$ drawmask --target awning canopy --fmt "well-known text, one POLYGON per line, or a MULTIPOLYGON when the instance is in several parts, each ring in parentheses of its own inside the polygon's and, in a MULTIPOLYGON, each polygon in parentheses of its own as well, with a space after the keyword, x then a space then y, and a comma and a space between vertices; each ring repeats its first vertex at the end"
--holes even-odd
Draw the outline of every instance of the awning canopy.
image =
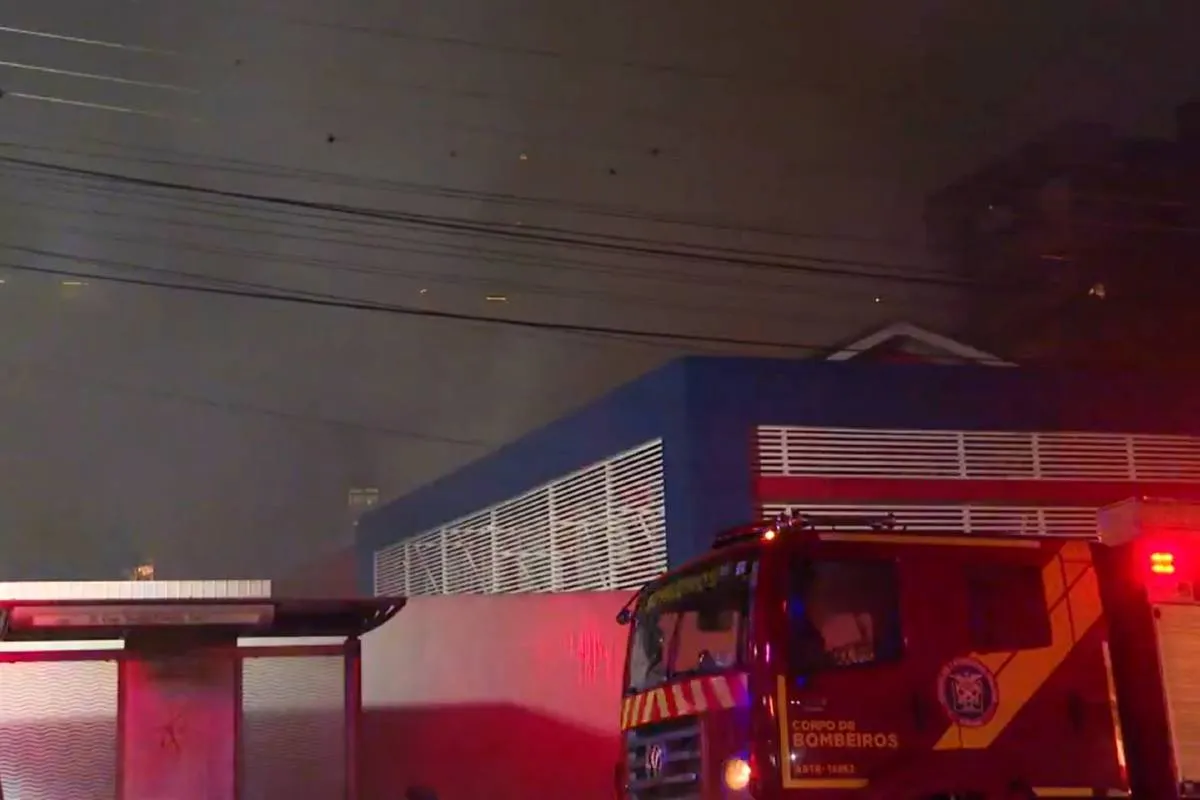
POLYGON ((115 640, 158 630, 191 630, 222 637, 342 637, 361 636, 387 622, 403 607, 405 600, 396 596, 359 599, 277 599, 263 598, 75 600, 38 600, 0 601, 0 640, 33 642, 44 641, 115 640))

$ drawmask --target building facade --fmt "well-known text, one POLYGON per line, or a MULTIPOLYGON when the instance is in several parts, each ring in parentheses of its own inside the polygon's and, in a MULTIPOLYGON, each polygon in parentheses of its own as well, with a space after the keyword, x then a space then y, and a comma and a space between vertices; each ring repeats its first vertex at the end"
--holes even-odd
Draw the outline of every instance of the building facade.
POLYGON ((999 158, 928 197, 926 207, 927 237, 944 266, 979 283, 973 295, 970 336, 1022 360, 1083 364, 1150 365, 1176 367, 1190 365, 1200 344, 1190 317, 1200 295, 1193 279, 1193 266, 1200 247, 1200 101, 1179 106, 1174 138, 1134 137, 1101 125, 1065 124, 999 158))
POLYGON ((363 516, 356 541, 359 590, 401 594, 549 591, 630 588, 707 550, 715 531, 786 509, 847 512, 891 512, 912 528, 989 533, 1080 533, 1092 530, 1095 508, 1137 494, 1200 498, 1200 379, 1136 377, 1127 373, 1070 373, 977 365, 776 360, 696 357, 674 362, 426 487, 363 516))

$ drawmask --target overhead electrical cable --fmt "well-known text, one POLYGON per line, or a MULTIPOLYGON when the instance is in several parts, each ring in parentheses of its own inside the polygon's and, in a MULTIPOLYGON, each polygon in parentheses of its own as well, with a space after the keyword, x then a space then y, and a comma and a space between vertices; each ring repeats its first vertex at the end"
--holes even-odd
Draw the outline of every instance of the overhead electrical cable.
POLYGON ((159 56, 174 57, 180 57, 186 55, 178 51, 83 37, 33 29, 0 25, 0 33, 53 40, 69 43, 159 56))
MULTIPOLYGON (((699 288, 727 289, 772 294, 788 290, 816 291, 811 287, 802 287, 774 281, 757 281, 747 277, 723 278, 680 271, 557 257, 548 257, 516 251, 418 239, 390 234, 373 234, 370 240, 354 229, 305 222, 301 228, 296 222, 184 205, 181 209, 246 222, 266 222, 271 229, 217 222, 177 219, 141 213, 90 208, 72 208, 29 199, 25 206, 45 209, 62 214, 178 228, 184 231, 205 230, 223 234, 235 234, 343 247, 386 255, 417 255, 460 262, 477 262, 521 266, 551 271, 622 277, 644 282, 699 288), (313 235, 313 230, 334 232, 340 236, 313 235)), ((439 283, 477 283, 490 286, 521 287, 557 296, 588 295, 621 295, 616 290, 577 289, 566 286, 515 281, 505 275, 466 275, 367 265, 351 260, 316 259, 309 255, 234 249, 224 245, 199 245, 110 231, 92 230, 67 225, 62 227, 85 235, 143 245, 191 249, 285 263, 294 262, 328 269, 439 283)), ((716 307, 663 299, 661 294, 633 295, 630 299, 704 310, 716 307)), ((870 287, 821 286, 821 295, 874 295, 870 287)), ((739 310, 753 311, 751 306, 739 310)))
MULTIPOLYGON (((199 283, 192 284, 108 274, 98 272, 47 267, 0 260, 0 269, 179 292, 361 312, 472 323, 476 324, 555 332, 585 333, 673 342, 765 348, 799 351, 819 352, 828 348, 781 341, 719 336, 612 326, 549 322, 489 316, 397 305, 295 292, 282 287, 271 287, 260 284, 258 289, 216 286, 199 283)), ((36 256, 88 262, 95 260, 46 250, 8 245, 10 249, 36 256)))
POLYGON ((134 79, 100 73, 76 71, 28 63, 0 60, 0 69, 6 69, 54 75, 60 77, 66 77, 143 88, 157 89, 188 94, 199 94, 198 90, 182 85, 134 79))
POLYGON ((670 243, 620 235, 581 232, 549 226, 508 226, 477 222, 455 217, 386 210, 223 189, 173 181, 166 181, 10 156, 0 156, 0 163, 60 174, 79 176, 150 188, 227 198, 268 205, 309 210, 420 228, 539 244, 561 245, 651 257, 682 259, 760 269, 820 274, 846 278, 967 288, 972 283, 964 279, 924 274, 917 271, 887 272, 902 266, 805 254, 782 258, 777 256, 729 248, 670 243), (845 267, 883 268, 873 272, 845 267))
POLYGON ((592 247, 659 257, 687 258, 782 270, 867 278, 899 279, 958 285, 963 281, 945 274, 926 273, 917 265, 835 258, 809 254, 792 255, 718 246, 679 243, 615 234, 581 231, 549 226, 479 222, 462 218, 311 201, 274 195, 227 190, 187 183, 154 179, 1 155, 0 162, 28 168, 170 191, 202 194, 249 202, 283 206, 392 223, 398 223, 459 233, 499 236, 507 239, 537 243, 592 247), (814 264, 899 270, 895 273, 855 272, 822 268, 814 264))
MULTIPOLYGON (((549 210, 558 212, 704 230, 725 234, 751 235, 798 241, 847 243, 878 246, 917 248, 918 242, 862 234, 808 232, 721 219, 709 216, 654 212, 636 206, 592 203, 506 192, 473 190, 422 182, 346 175, 342 173, 281 165, 244 159, 208 156, 165 148, 137 146, 100 139, 96 143, 121 151, 157 153, 177 158, 99 152, 12 141, 0 141, 0 148, 49 153, 67 157, 130 162, 145 165, 300 181, 325 188, 335 186, 549 210)), ((940 270, 927 270, 936 274, 940 270)))
MULTIPOLYGON (((169 252, 184 252, 219 256, 248 263, 272 263, 290 267, 300 267, 335 273, 365 275, 393 280, 404 280, 425 285, 472 285, 497 288, 528 295, 584 300, 595 299, 627 305, 644 305, 663 310, 669 309, 711 315, 716 314, 746 316, 760 310, 750 302, 743 305, 691 302, 650 294, 639 294, 617 290, 556 286, 501 277, 464 276, 430 271, 401 270, 340 259, 323 258, 214 244, 205 244, 101 231, 73 226, 58 226, 57 231, 139 246, 157 247, 169 252)), ((18 246, 0 243, 0 250, 23 250, 18 246)), ((203 275, 191 273, 191 278, 206 279, 203 275)))
MULTIPOLYGON (((717 72, 690 65, 651 62, 614 58, 601 54, 581 56, 554 49, 496 42, 450 35, 424 34, 387 26, 338 23, 249 8, 243 3, 223 4, 230 13, 298 26, 354 34, 362 34, 394 40, 405 40, 443 46, 453 46, 495 52, 501 54, 548 59, 563 62, 590 63, 644 72, 670 74, 697 80, 743 82, 762 85, 761 77, 717 72)), ((173 48, 164 48, 130 44, 13 26, 0 26, 0 33, 50 39, 76 44, 135 52, 158 56, 216 62, 214 57, 173 48)))
MULTIPOLYGON (((159 288, 180 289, 211 287, 239 289, 253 293, 283 294, 290 298, 313 299, 335 304, 350 302, 365 304, 383 310, 396 307, 325 292, 318 292, 264 283, 234 280, 205 274, 151 266, 132 262, 100 257, 87 257, 70 253, 13 245, 0 245, 0 251, 5 249, 35 257, 103 267, 125 272, 146 273, 197 282, 185 284, 170 283, 159 288)), ((152 287, 152 283, 134 281, 120 276, 34 266, 0 260, 0 271, 4 270, 66 278, 152 287)), ((603 341, 642 346, 668 347, 673 340, 648 339, 639 335, 638 331, 616 329, 612 332, 595 330, 562 330, 556 332, 577 337, 580 344, 593 345, 603 341)), ((701 343, 689 342, 687 350, 702 353, 724 352, 705 348, 701 343)), ((477 321, 505 323, 506 319, 480 316, 477 321)), ((533 332, 545 329, 538 327, 533 332)), ((730 345, 723 341, 717 344, 730 345)))
MULTIPOLYGON (((376 79, 369 76, 359 76, 357 86, 388 92, 430 96, 478 102, 495 102, 538 109, 579 112, 595 110, 594 100, 571 99, 579 94, 575 91, 568 91, 558 98, 481 88, 440 87, 430 83, 408 82, 394 78, 376 79)), ((712 123, 698 128, 695 124, 662 114, 658 103, 635 107, 613 108, 609 114, 610 120, 638 120, 665 129, 671 129, 693 140, 698 136, 711 139, 727 138, 730 131, 717 129, 712 123)), ((118 43, 11 28, 0 31, 118 49, 190 60, 194 62, 225 65, 228 61, 200 55, 117 44, 118 43)), ((57 103, 117 112, 136 113, 129 107, 109 105, 69 97, 14 93, 10 97, 57 103)), ((200 122, 194 115, 171 113, 156 109, 140 109, 143 114, 200 122)), ((248 57, 237 59, 244 75, 248 57)), ((479 126, 450 125, 443 123, 445 127, 489 127, 479 126)), ((323 105, 324 111, 337 111, 333 106, 323 105)))

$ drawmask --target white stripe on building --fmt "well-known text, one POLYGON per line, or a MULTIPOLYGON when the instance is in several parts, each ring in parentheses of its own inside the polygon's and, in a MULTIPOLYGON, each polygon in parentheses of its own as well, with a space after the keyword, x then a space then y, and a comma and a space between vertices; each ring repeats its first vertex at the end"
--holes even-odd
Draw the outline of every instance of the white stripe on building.
POLYGON ((1105 481, 1146 481, 1200 483, 1200 438, 1190 436, 1060 432, 1010 432, 820 428, 792 426, 758 426, 756 433, 757 473, 764 476, 804 476, 867 478, 994 480, 999 479, 1105 481))

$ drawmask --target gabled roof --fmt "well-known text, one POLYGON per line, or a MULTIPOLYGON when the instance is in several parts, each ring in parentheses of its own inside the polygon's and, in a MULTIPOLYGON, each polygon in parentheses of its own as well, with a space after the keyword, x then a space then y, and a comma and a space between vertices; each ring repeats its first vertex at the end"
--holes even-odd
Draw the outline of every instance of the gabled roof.
POLYGON ((906 342, 911 342, 922 346, 926 351, 919 360, 938 360, 939 356, 980 365, 1003 367, 1015 367, 1015 363, 1007 361, 995 355, 934 332, 919 327, 907 322, 898 322, 878 330, 845 346, 825 358, 829 361, 847 361, 868 353, 906 342))

